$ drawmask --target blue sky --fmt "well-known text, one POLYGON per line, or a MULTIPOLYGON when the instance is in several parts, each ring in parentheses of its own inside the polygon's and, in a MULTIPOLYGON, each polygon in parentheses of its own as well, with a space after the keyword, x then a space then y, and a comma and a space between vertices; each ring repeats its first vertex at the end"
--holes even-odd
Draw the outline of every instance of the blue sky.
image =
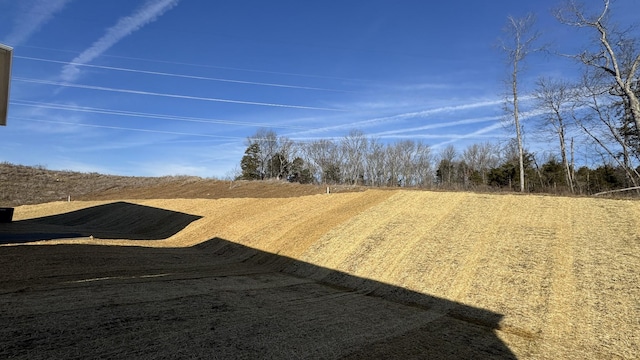
MULTIPOLYGON (((422 139, 436 150, 450 143, 461 149, 474 142, 503 142, 512 135, 502 122, 506 69, 503 54, 495 48, 508 15, 521 16, 531 11, 537 14, 544 41, 569 52, 589 40, 555 21, 549 11, 559 3, 554 0, 524 1, 501 0, 481 1, 344 0, 340 1, 258 0, 211 1, 207 0, 117 0, 103 1, 69 0, 0 0, 0 42, 14 47, 14 53, 8 126, 0 128, 0 161, 58 169, 147 176, 184 174, 223 177, 238 165, 246 146, 244 139, 264 127, 297 141, 342 137, 354 128, 383 141, 422 139)), ((537 76, 570 77, 578 73, 578 66, 560 57, 539 55, 531 57, 522 76, 523 92, 530 91, 537 76)), ((617 0, 612 9, 617 20, 631 22, 639 7, 636 0, 617 0)), ((531 144, 543 152, 545 144, 531 144)))

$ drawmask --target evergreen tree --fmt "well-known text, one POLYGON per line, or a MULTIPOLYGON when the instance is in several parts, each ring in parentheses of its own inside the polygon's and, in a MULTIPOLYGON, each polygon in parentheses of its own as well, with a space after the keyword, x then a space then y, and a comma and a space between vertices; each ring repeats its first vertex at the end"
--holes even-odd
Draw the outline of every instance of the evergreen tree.
POLYGON ((258 180, 262 179, 263 175, 259 172, 260 166, 260 146, 256 143, 251 143, 247 148, 243 157, 241 161, 241 179, 246 180, 258 180))

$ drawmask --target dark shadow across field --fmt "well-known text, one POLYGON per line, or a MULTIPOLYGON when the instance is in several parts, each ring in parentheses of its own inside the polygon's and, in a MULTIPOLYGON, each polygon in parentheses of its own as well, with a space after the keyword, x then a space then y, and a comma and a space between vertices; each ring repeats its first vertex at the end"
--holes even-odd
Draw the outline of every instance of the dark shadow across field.
POLYGON ((75 245, 0 247, 0 346, 0 358, 48 359, 53 358, 215 358, 256 359, 260 358, 351 359, 395 358, 408 359, 515 359, 515 355, 495 334, 503 315, 458 303, 250 248, 223 239, 216 238, 194 247, 177 249, 75 245))
POLYGON ((33 241, 83 237, 91 236, 103 239, 160 240, 167 238, 179 232, 192 222, 202 217, 158 208, 124 202, 115 202, 62 214, 33 219, 0 224, 0 244, 33 242, 33 241))

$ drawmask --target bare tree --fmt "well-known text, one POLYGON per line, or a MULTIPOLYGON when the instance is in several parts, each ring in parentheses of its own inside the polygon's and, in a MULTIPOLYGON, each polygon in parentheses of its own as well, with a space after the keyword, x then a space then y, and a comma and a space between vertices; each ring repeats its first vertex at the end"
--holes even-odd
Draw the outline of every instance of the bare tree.
POLYGON ((344 162, 342 169, 344 175, 343 178, 346 182, 348 180, 352 185, 356 185, 359 180, 364 177, 364 173, 367 145, 367 139, 362 131, 358 130, 351 130, 347 136, 342 139, 341 144, 341 151, 344 157, 344 162))
POLYGON ((416 143, 412 140, 402 140, 395 144, 397 153, 398 183, 401 186, 406 187, 414 185, 414 176, 415 172, 414 159, 416 155, 416 143))
POLYGON ((455 174, 456 166, 455 162, 458 155, 456 150, 453 145, 448 145, 440 151, 440 159, 438 169, 439 179, 441 183, 446 184, 450 186, 455 178, 455 174))
POLYGON ((534 14, 529 14, 519 19, 512 16, 507 17, 507 24, 504 30, 505 35, 508 40, 501 40, 501 47, 507 57, 507 61, 511 69, 509 78, 511 98, 507 102, 507 106, 512 114, 516 132, 516 137, 518 145, 520 174, 520 191, 525 192, 524 165, 524 148, 522 136, 522 129, 520 121, 519 98, 519 75, 522 69, 521 65, 528 55, 535 51, 534 46, 536 41, 539 37, 539 33, 534 30, 535 18, 534 14))
POLYGON ((277 140, 276 147, 276 151, 272 157, 269 164, 271 168, 272 177, 276 177, 278 180, 284 179, 288 176, 295 151, 294 142, 290 139, 284 136, 280 136, 277 140))
POLYGON ((278 143, 278 138, 275 131, 262 128, 257 130, 255 134, 247 138, 246 142, 248 147, 253 144, 257 144, 260 150, 258 154, 259 160, 259 165, 257 170, 261 177, 271 178, 271 174, 269 173, 271 168, 270 163, 272 160, 274 155, 277 151, 278 143))
POLYGON ((314 168, 315 176, 322 183, 334 183, 339 181, 339 171, 341 164, 341 156, 339 148, 335 142, 327 139, 319 139, 306 144, 304 151, 310 165, 314 168))
POLYGON ((631 152, 630 145, 627 138, 621 133, 620 129, 617 125, 616 118, 617 113, 614 105, 607 101, 606 96, 609 88, 593 77, 586 75, 582 79, 580 100, 575 106, 572 111, 572 116, 573 120, 595 144, 596 144, 608 155, 609 159, 617 163, 625 172, 627 177, 634 186, 638 186, 640 179, 640 175, 634 167, 631 157, 631 152))
POLYGON ((479 160, 478 158, 482 179, 484 184, 488 183, 487 182, 487 175, 490 170, 494 168, 498 167, 499 163, 500 151, 499 147, 489 142, 484 142, 479 145, 479 160))
POLYGON ((434 175, 433 170, 433 157, 430 146, 420 141, 418 141, 416 145, 414 160, 414 166, 415 186, 424 186, 428 185, 430 186, 433 182, 434 175))
POLYGON ((547 78, 540 78, 537 83, 537 87, 534 93, 534 97, 536 101, 537 108, 542 111, 541 117, 542 121, 542 129, 550 129, 558 137, 562 162, 565 172, 565 180, 570 189, 571 193, 574 193, 574 179, 572 165, 569 159, 566 138, 568 122, 567 117, 570 117, 571 107, 575 100, 575 91, 571 85, 564 81, 547 78))
POLYGON ((609 82, 609 94, 620 98, 627 119, 631 124, 636 138, 640 137, 640 102, 638 98, 640 91, 640 52, 638 48, 638 38, 632 37, 631 30, 619 31, 610 22, 610 0, 602 0, 603 4, 602 10, 594 15, 587 15, 583 4, 574 0, 567 0, 562 7, 555 11, 556 17, 561 23, 580 28, 585 28, 593 30, 596 37, 596 48, 583 51, 580 55, 572 56, 591 70, 594 77, 609 82))
POLYGON ((498 166, 500 148, 488 142, 477 144, 471 144, 461 153, 462 160, 466 165, 469 172, 468 177, 472 177, 473 183, 478 184, 487 184, 487 175, 490 170, 498 166))
POLYGON ((368 142, 366 155, 365 176, 365 180, 369 186, 382 186, 386 183, 385 174, 385 156, 384 145, 379 140, 371 138, 368 142))
POLYGON ((385 170, 386 186, 398 186, 401 182, 399 171, 399 165, 401 156, 400 152, 400 148, 394 144, 387 144, 385 151, 385 170))

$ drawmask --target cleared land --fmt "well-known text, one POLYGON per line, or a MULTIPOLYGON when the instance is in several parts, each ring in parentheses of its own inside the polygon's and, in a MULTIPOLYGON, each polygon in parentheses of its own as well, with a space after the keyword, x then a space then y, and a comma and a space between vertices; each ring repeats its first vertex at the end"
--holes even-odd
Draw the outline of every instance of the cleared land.
POLYGON ((534 358, 538 359, 635 358, 640 350, 640 203, 636 201, 557 197, 370 190, 361 192, 279 198, 168 199, 61 202, 17 207, 13 224, 0 224, 0 243, 35 241, 48 246, 8 246, 0 248, 0 321, 7 325, 0 330, 0 355, 30 358, 95 356, 161 356, 329 358, 534 358))

